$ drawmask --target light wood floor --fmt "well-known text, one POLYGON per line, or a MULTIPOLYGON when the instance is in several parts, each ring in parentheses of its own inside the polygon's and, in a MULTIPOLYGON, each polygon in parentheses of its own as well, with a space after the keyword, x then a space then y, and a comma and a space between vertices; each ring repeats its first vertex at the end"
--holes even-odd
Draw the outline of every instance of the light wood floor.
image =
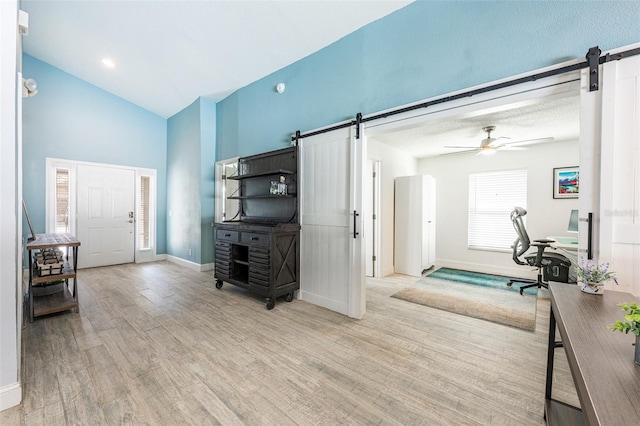
MULTIPOLYGON (((198 273, 167 262, 80 270, 79 276, 80 311, 38 319, 23 330, 23 404, 0 413, 0 425, 8 425, 189 424, 229 424, 320 425, 369 424, 542 425, 549 299, 539 298, 536 332, 531 332, 445 312, 388 297, 416 279, 396 275, 386 279, 370 279, 367 286, 367 314, 363 320, 354 320, 298 300, 288 303, 279 300, 272 312, 265 309, 263 300, 231 285, 215 290, 212 272, 198 273)), ((563 351, 558 350, 555 397, 577 405, 563 351)))

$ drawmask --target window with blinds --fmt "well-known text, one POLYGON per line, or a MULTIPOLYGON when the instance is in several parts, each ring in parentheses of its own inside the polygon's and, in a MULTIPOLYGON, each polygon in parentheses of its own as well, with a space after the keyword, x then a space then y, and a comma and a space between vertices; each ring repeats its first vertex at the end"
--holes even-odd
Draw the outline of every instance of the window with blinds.
POLYGON ((140 176, 140 197, 138 217, 138 249, 150 249, 150 176, 140 176))
POLYGON ((70 192, 69 188, 70 184, 69 179, 69 170, 58 168, 55 172, 55 233, 69 233, 69 196, 70 192))
POLYGON ((516 238, 516 234, 510 219, 510 214, 514 207, 518 206, 526 209, 527 191, 527 170, 513 170, 511 171, 499 171, 469 174, 469 181, 468 244, 468 248, 490 250, 509 250, 516 238))

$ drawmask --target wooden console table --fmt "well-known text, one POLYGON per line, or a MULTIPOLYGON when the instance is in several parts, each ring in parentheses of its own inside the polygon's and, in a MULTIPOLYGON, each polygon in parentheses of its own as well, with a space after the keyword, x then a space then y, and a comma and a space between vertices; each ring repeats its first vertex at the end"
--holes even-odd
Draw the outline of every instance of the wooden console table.
POLYGON ((76 274, 78 249, 80 242, 72 234, 62 234, 51 233, 47 234, 36 234, 34 239, 27 243, 29 263, 29 318, 32 323, 34 317, 74 309, 79 312, 77 281, 76 274), (66 248, 62 273, 40 276, 36 270, 33 259, 34 251, 49 248, 66 248), (50 294, 38 294, 38 288, 33 285, 63 280, 61 291, 50 294), (70 280, 74 282, 70 288, 70 280))
POLYGON ((633 364, 635 336, 607 330, 607 326, 622 318, 624 313, 617 303, 639 302, 632 294, 606 290, 602 296, 582 293, 577 285, 550 283, 551 307, 545 401, 545 417, 548 424, 573 425, 626 425, 637 424, 640 420, 640 367, 633 364), (552 387, 554 352, 556 347, 564 347, 581 406, 580 408, 570 406, 552 398, 552 387), (556 342, 556 323, 562 341, 556 342))

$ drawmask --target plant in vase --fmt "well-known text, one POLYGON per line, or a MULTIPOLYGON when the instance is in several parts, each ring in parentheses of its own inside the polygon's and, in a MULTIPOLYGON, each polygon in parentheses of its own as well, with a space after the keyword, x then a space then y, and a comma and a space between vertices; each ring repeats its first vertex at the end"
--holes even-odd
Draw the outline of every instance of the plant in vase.
POLYGON ((617 280, 615 276, 615 272, 609 270, 610 265, 608 262, 599 264, 590 262, 586 262, 582 258, 580 263, 577 267, 577 280, 583 292, 591 294, 603 294, 604 290, 604 284, 611 280, 618 284, 617 280))
POLYGON ((636 336, 635 347, 635 355, 634 362, 640 366, 640 307, 635 303, 628 304, 626 303, 619 303, 617 306, 621 307, 625 312, 624 321, 618 320, 613 325, 606 327, 612 331, 618 331, 623 332, 626 334, 631 333, 636 336))

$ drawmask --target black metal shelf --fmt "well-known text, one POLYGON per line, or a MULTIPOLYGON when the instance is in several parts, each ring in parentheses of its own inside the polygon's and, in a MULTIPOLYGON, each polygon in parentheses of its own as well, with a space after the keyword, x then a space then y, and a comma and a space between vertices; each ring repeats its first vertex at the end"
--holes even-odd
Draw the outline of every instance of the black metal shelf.
POLYGON ((297 194, 286 194, 282 195, 268 194, 265 194, 261 195, 253 195, 235 196, 231 196, 226 198, 229 199, 242 200, 259 199, 278 199, 295 198, 297 194))
POLYGON ((275 169, 273 170, 269 170, 260 172, 244 174, 235 176, 228 176, 227 179, 235 180, 239 180, 255 178, 268 176, 273 175, 292 175, 296 173, 290 170, 282 169, 275 169))

